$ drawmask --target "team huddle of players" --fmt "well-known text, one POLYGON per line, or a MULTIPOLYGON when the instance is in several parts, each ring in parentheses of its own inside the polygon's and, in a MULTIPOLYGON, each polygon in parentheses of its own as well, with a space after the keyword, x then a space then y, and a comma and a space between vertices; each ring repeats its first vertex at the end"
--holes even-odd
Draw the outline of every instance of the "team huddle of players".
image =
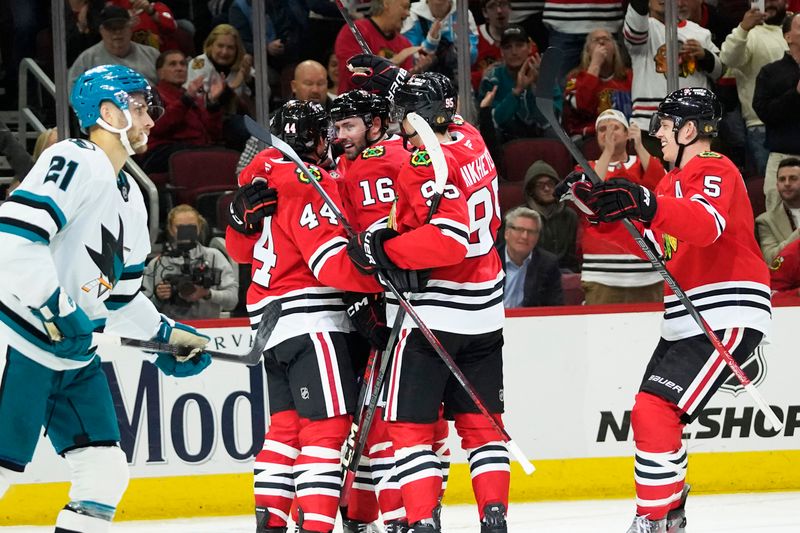
POLYGON ((340 508, 341 448, 348 435, 358 392, 357 378, 363 374, 370 349, 392 358, 381 402, 343 518, 346 531, 362 531, 381 514, 387 532, 439 532, 438 512, 447 477, 449 451, 444 443, 449 429, 442 416, 453 419, 468 456, 483 532, 505 532, 510 470, 508 453, 500 435, 451 378, 448 369, 417 328, 406 317, 395 344, 385 355, 389 327, 398 314, 398 301, 375 278, 385 276, 407 296, 426 325, 433 330, 500 423, 503 406, 502 382, 503 270, 493 244, 500 222, 497 175, 479 132, 456 115, 456 93, 450 80, 436 73, 413 76, 389 98, 361 90, 348 91, 334 101, 329 114, 315 102, 291 101, 278 110, 271 122, 271 131, 294 149, 356 233, 351 237, 304 173, 272 147, 262 152, 241 172, 226 237, 227 250, 236 261, 252 263, 253 282, 247 297, 249 319, 257 327, 264 305, 278 298, 283 311, 265 352, 271 418, 263 449, 255 461, 255 495, 259 533, 285 531, 291 508, 301 531, 331 531, 340 508), (447 164, 448 178, 439 202, 433 202, 435 175, 431 158, 405 116, 412 111, 423 118, 437 136, 447 164), (463 174, 462 167, 481 168, 482 174, 463 174), (390 114, 395 119, 399 134, 390 133, 390 114), (331 160, 331 143, 337 144, 338 162, 331 160))
MULTIPOLYGON (((503 269, 493 244, 500 222, 497 173, 480 134, 456 114, 456 93, 449 78, 430 73, 411 76, 378 56, 354 57, 355 79, 372 92, 354 90, 337 98, 329 114, 317 103, 290 101, 275 114, 270 127, 305 162, 302 169, 277 149, 263 150, 240 175, 225 241, 234 260, 252 265, 252 281, 247 298, 250 321, 256 327, 266 306, 277 300, 283 309, 264 353, 271 421, 253 470, 258 533, 285 533, 290 513, 300 532, 331 532, 340 511, 347 531, 364 531, 380 514, 388 532, 439 533, 439 506, 448 476, 447 420, 453 420, 468 458, 482 533, 505 533, 511 463, 502 434, 503 269), (359 376, 370 385, 378 361, 388 364, 388 381, 375 394, 381 401, 346 507, 342 507, 342 451, 359 405, 359 376), (485 406, 479 410, 439 355, 444 348, 485 406), (400 311, 407 298, 436 340, 400 311), (331 160, 332 142, 342 155, 331 160)), ((168 376, 193 377, 210 365, 206 336, 159 313, 139 289, 150 244, 142 195, 122 169, 128 156, 143 151, 158 108, 147 80, 126 66, 106 65, 86 71, 72 88, 71 103, 88 139, 67 139, 46 150, 22 184, 0 208, 0 247, 9 254, 0 283, 0 438, 0 498, 32 459, 42 428, 71 470, 70 501, 57 516, 56 532, 106 533, 129 479, 111 395, 96 352, 97 332, 105 331, 182 347, 184 356, 156 350, 155 364, 168 376)), ((594 224, 633 220, 668 262, 670 271, 733 358, 742 365, 768 331, 771 316, 769 278, 754 237, 752 212, 741 175, 727 158, 708 150, 722 114, 717 98, 707 89, 683 88, 664 98, 649 131, 660 140, 665 161, 676 165, 652 191, 621 177, 591 184, 580 171, 570 175, 555 189, 558 198, 573 200, 594 224)), ((628 533, 683 533, 685 526, 687 456, 681 433, 731 373, 717 347, 690 316, 670 286, 666 287, 661 339, 649 361, 630 417, 635 441, 637 513, 628 533)))

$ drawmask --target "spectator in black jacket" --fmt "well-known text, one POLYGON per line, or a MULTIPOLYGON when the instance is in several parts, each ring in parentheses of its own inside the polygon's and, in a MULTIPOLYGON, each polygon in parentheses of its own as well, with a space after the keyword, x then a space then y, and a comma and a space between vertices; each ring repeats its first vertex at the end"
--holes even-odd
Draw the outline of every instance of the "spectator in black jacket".
POLYGON ((542 220, 538 212, 524 206, 520 206, 509 211, 505 216, 505 245, 500 246, 498 250, 506 274, 504 292, 504 308, 563 305, 563 294, 561 282, 561 273, 558 266, 558 258, 553 254, 537 247, 542 220))
POLYGON ((753 109, 766 126, 766 147, 770 151, 765 174, 764 191, 766 198, 766 207, 768 211, 780 202, 776 186, 778 163, 788 157, 800 157, 800 51, 800 14, 795 13, 784 18, 783 31, 789 49, 780 60, 764 66, 757 76, 753 100, 753 109))

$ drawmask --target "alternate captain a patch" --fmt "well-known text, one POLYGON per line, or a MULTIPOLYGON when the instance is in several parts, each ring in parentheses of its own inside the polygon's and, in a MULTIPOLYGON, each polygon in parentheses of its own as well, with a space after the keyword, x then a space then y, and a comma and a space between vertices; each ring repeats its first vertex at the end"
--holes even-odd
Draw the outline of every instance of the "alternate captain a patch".
POLYGON ((363 151, 361 155, 362 159, 367 159, 384 156, 386 154, 386 150, 384 146, 379 145, 377 146, 372 146, 367 148, 363 151))
POLYGON ((422 166, 426 167, 431 165, 431 160, 430 156, 426 150, 417 150, 411 157, 411 165, 414 167, 418 167, 422 166))
MULTIPOLYGON (((306 165, 309 172, 314 178, 319 183, 322 179, 322 175, 320 170, 316 166, 310 165, 306 165)), ((299 182, 306 184, 310 183, 307 175, 299 167, 296 170, 299 182)))

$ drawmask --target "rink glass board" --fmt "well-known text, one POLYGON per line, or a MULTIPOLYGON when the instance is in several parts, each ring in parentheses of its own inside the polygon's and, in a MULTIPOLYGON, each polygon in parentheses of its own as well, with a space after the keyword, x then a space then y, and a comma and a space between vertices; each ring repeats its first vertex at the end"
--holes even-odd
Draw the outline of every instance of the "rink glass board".
MULTIPOLYGON (((537 473, 527 478, 516 464, 512 469, 512 501, 630 496, 633 447, 629 413, 642 371, 658 339, 661 315, 656 306, 606 306, 510 311, 506 322, 504 356, 506 423, 516 440, 536 465, 537 473)), ((216 362, 200 376, 179 381, 162 375, 134 349, 117 349, 101 353, 121 425, 122 446, 129 458, 132 480, 116 519, 135 519, 200 515, 248 514, 252 506, 252 457, 261 446, 265 425, 265 381, 262 368, 216 362)), ((779 307, 774 310, 773 333, 751 364, 759 373, 755 381, 765 398, 778 409, 786 427, 779 435, 771 430, 748 396, 732 383, 716 394, 698 420, 687 428, 684 436, 691 455, 688 478, 697 492, 800 490, 798 438, 800 431, 800 389, 792 386, 792 377, 800 375, 794 331, 800 320, 800 307, 779 307), (746 476, 730 476, 730 471, 747 472, 746 476)), ((67 501, 67 466, 43 438, 32 463, 0 504, 0 525, 52 522, 58 509, 67 501)), ((195 323, 212 338, 213 349, 246 354, 250 343, 250 330, 242 320, 195 323)), ((453 462, 446 500, 452 503, 472 501, 468 468, 451 430, 453 462)))

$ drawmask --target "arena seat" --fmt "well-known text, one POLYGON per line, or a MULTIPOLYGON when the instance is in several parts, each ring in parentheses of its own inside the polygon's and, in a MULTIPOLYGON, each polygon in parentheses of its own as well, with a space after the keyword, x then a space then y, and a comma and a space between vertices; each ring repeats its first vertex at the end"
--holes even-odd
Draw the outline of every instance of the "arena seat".
POLYGON ((208 148, 204 149, 179 151, 171 155, 169 161, 169 169, 170 181, 167 187, 173 196, 173 205, 186 204, 194 206, 207 220, 211 227, 216 227, 217 211, 217 199, 223 193, 237 188, 235 168, 240 155, 237 151, 225 149, 208 148))
POLYGON ((754 218, 765 212, 764 178, 762 177, 752 177, 745 180, 746 189, 753 209, 754 218))
POLYGON ((500 208, 500 214, 501 219, 508 210, 522 204, 524 201, 524 195, 522 185, 521 183, 517 182, 515 183, 500 183, 498 193, 498 197, 500 208))
POLYGON ((525 173, 532 163, 538 160, 543 160, 552 166, 559 176, 563 177, 572 170, 574 164, 571 156, 566 148, 558 140, 537 138, 518 139, 507 142, 502 148, 506 169, 506 180, 511 181, 520 181, 524 179, 525 173))
POLYGON ((584 295, 581 283, 581 273, 562 273, 562 287, 564 299, 564 305, 582 305, 584 301, 584 295))

